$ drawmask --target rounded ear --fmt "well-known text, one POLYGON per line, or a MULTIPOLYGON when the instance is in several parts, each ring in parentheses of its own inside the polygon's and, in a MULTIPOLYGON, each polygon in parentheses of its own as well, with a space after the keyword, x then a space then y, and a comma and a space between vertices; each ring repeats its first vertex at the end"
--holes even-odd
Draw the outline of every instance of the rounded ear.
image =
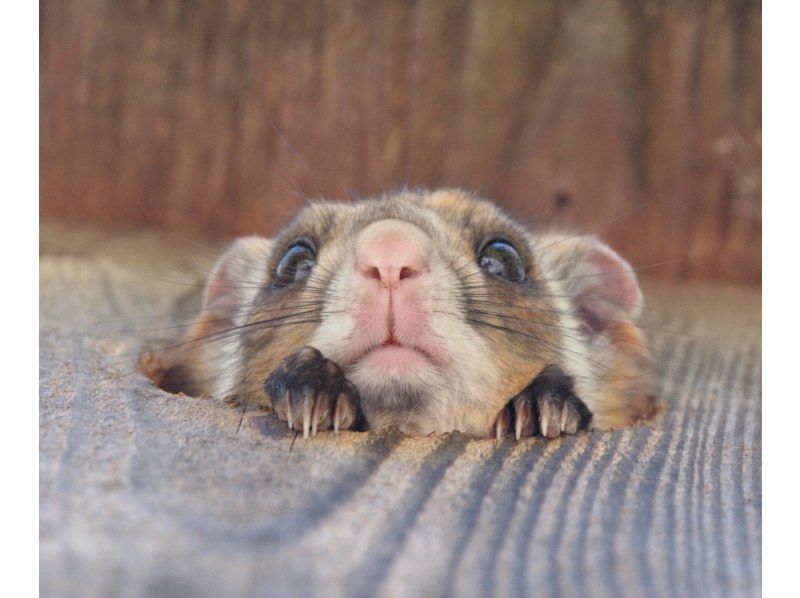
POLYGON ((599 334, 608 329, 611 324, 633 320, 640 316, 643 305, 643 296, 633 269, 619 254, 595 237, 587 236, 546 235, 539 243, 534 255, 541 258, 545 272, 545 278, 563 289, 564 293, 572 299, 577 315, 592 332, 599 334))
POLYGON ((203 313, 213 316, 221 325, 227 320, 236 320, 243 313, 243 309, 251 304, 266 276, 267 261, 272 248, 272 240, 256 236, 236 239, 218 260, 207 280, 203 291, 202 302, 203 313))

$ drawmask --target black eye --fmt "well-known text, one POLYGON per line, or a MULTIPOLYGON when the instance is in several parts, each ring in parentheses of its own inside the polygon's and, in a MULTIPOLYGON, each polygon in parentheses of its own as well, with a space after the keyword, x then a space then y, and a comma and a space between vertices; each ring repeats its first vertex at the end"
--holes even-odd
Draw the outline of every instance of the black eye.
POLYGON ((303 280, 310 275, 316 262, 316 253, 309 243, 302 241, 298 241, 288 248, 281 259, 276 269, 275 281, 277 285, 284 286, 292 284, 303 280))
POLYGON ((478 257, 478 263, 480 267, 490 275, 497 277, 516 283, 522 282, 525 278, 525 269, 521 258, 515 247, 505 240, 499 239, 486 244, 481 251, 478 257))

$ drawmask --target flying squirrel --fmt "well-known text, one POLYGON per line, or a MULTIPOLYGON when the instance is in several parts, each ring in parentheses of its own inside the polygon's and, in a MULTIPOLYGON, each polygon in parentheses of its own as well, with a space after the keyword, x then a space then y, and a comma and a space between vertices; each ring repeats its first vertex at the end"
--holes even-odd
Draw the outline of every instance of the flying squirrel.
POLYGON ((446 189, 433 191, 402 191, 379 198, 347 203, 314 201, 274 238, 253 236, 236 239, 216 262, 203 291, 202 310, 177 344, 141 355, 138 368, 164 390, 198 396, 203 394, 272 409, 280 420, 307 437, 326 430, 371 430, 394 426, 412 435, 458 431, 475 436, 556 437, 592 428, 610 429, 652 419, 660 409, 654 394, 653 366, 643 332, 637 325, 644 299, 631 265, 596 237, 526 229, 491 203, 459 190, 446 189))

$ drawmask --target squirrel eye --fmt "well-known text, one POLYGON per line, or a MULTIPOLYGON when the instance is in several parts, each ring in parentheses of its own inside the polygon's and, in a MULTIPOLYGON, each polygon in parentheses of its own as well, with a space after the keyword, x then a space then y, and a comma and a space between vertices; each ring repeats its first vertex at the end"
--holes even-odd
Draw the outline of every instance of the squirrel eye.
POLYGON ((275 280, 276 284, 280 286, 290 285, 306 279, 311 273, 316 263, 316 254, 314 250, 307 242, 301 241, 297 241, 288 248, 281 259, 276 269, 275 280))
POLYGON ((485 245, 478 257, 478 264, 484 271, 493 276, 507 280, 511 282, 518 283, 522 282, 525 278, 525 268, 522 259, 514 246, 507 241, 501 239, 497 239, 485 245))

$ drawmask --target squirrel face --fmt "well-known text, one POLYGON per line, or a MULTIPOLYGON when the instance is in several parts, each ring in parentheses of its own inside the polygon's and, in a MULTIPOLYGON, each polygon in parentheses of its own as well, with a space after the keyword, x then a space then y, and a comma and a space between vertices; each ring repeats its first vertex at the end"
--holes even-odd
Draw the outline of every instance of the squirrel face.
POLYGON ((409 432, 456 431, 485 435, 506 403, 549 364, 556 364, 574 379, 576 390, 594 413, 596 426, 623 425, 643 416, 635 398, 650 393, 645 373, 650 365, 641 332, 633 324, 643 300, 630 266, 608 247, 591 237, 529 232, 491 204, 460 191, 444 190, 432 192, 407 192, 352 204, 321 202, 310 205, 274 240, 257 237, 240 239, 220 258, 203 291, 203 312, 176 350, 150 357, 150 366, 142 368, 163 388, 194 394, 233 395, 243 402, 268 403, 263 383, 287 356, 308 344, 337 365, 358 391, 360 408, 370 429, 396 425, 409 432))

